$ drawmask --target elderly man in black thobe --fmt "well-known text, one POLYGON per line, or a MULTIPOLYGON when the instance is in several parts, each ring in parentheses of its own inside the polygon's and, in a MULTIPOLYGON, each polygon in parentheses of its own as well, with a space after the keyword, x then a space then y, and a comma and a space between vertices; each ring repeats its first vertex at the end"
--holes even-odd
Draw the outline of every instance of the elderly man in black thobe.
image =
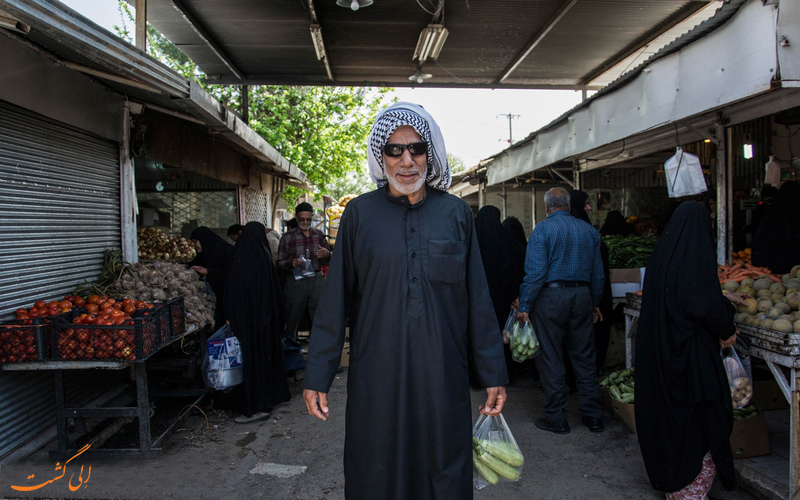
POLYGON ((345 336, 345 318, 350 318, 350 359, 344 459, 346 499, 416 499, 460 500, 472 498, 471 419, 468 361, 474 364, 480 383, 487 388, 487 400, 479 409, 487 415, 498 415, 505 405, 507 376, 501 336, 488 291, 469 205, 446 192, 451 180, 441 131, 427 112, 416 104, 395 103, 379 114, 368 140, 369 171, 379 188, 350 201, 342 217, 326 285, 313 326, 304 382, 304 398, 310 414, 324 420, 329 416, 327 393, 335 377, 345 336))

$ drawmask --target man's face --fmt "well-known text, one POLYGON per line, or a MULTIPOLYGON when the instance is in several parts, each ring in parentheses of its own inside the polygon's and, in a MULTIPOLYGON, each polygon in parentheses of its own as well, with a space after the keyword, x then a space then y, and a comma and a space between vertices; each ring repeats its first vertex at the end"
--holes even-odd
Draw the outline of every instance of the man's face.
MULTIPOLYGON (((424 189, 425 180, 427 172, 427 154, 413 155, 406 148, 400 157, 392 157, 383 154, 384 164, 390 192, 395 196, 414 194, 424 189)), ((402 126, 397 128, 386 143, 406 145, 417 142, 423 142, 420 136, 411 126, 402 126)))
POLYGON ((241 231, 237 231, 239 232, 229 233, 228 236, 231 240, 236 241, 241 233, 241 231))
POLYGON ((296 213, 296 219, 298 223, 299 228, 304 232, 309 230, 311 226, 313 214, 309 211, 303 211, 296 213))

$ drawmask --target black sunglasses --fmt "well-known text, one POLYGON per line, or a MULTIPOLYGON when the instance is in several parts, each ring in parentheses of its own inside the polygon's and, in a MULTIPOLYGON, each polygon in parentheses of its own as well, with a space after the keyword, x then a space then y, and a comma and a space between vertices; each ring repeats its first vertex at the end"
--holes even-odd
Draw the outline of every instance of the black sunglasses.
POLYGON ((418 142, 407 144, 401 144, 387 143, 383 148, 384 154, 389 157, 399 157, 403 155, 405 150, 408 150, 411 155, 422 155, 427 153, 428 147, 427 143, 423 141, 424 142, 418 142))

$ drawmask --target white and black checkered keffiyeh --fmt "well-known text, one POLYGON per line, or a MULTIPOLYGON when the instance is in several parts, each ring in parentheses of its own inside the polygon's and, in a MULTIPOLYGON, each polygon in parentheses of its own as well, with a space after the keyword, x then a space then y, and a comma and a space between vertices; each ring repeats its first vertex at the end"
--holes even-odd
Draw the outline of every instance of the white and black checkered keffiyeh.
POLYGON ((445 191, 449 188, 452 180, 446 154, 446 150, 443 137, 438 126, 431 116, 419 105, 406 102, 397 102, 384 109, 377 118, 372 128, 368 141, 368 163, 370 176, 380 188, 387 183, 383 158, 383 148, 396 129, 401 126, 411 126, 428 145, 426 185, 434 189, 445 191))

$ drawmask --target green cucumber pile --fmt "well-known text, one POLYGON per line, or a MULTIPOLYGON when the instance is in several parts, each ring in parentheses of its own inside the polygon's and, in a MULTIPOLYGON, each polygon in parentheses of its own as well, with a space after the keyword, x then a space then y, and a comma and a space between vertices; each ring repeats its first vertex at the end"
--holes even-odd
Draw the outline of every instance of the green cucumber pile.
POLYGON ((509 344, 513 360, 517 362, 523 362, 528 359, 534 358, 539 352, 540 348, 540 344, 534 332, 530 321, 527 321, 523 324, 517 321, 515 321, 511 329, 510 340, 509 344))
POLYGON ((750 404, 742 408, 733 410, 734 421, 746 420, 746 419, 757 416, 761 412, 755 404, 750 404))
POLYGON ((609 262, 610 268, 622 269, 629 268, 638 268, 645 267, 655 247, 656 242, 654 240, 638 236, 607 235, 602 238, 608 249, 609 255, 609 262))
POLYGON ((473 436, 473 463, 480 476, 491 485, 497 484, 501 478, 514 481, 520 477, 521 467, 524 463, 524 458, 517 446, 510 442, 479 439, 473 436))
POLYGON ((634 368, 629 368, 625 370, 612 372, 609 376, 603 379, 600 383, 600 388, 607 388, 613 398, 622 403, 630 404, 634 404, 634 368))

